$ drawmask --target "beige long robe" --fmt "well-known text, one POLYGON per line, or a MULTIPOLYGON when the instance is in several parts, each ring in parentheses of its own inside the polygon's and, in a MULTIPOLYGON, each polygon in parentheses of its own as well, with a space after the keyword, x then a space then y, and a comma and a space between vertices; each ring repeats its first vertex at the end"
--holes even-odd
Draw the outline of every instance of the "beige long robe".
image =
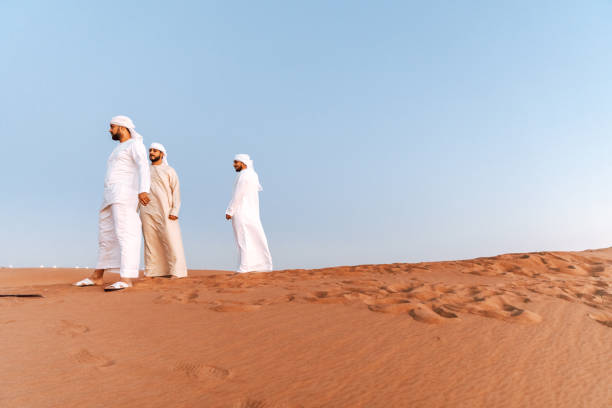
POLYGON ((151 200, 147 206, 140 206, 140 214, 145 244, 145 277, 172 275, 176 277, 187 277, 187 270, 180 228, 178 220, 170 220, 169 215, 178 216, 181 204, 180 197, 179 179, 174 169, 167 164, 150 165, 151 185, 149 196, 151 200))

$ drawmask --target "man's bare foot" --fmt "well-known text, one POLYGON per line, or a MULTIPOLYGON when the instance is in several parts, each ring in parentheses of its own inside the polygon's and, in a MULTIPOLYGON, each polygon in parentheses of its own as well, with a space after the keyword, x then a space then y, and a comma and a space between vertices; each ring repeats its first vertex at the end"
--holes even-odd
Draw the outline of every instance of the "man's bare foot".
POLYGON ((105 287, 104 290, 106 292, 122 290, 133 286, 133 283, 131 278, 122 278, 118 281, 112 284, 105 287))
POLYGON ((90 280, 94 282, 95 285, 103 285, 104 283, 103 277, 104 275, 104 269, 96 269, 89 278, 90 280))
POLYGON ((103 278, 104 270, 95 270, 90 277, 83 279, 80 281, 73 284, 73 286, 82 287, 101 285, 104 283, 103 278))

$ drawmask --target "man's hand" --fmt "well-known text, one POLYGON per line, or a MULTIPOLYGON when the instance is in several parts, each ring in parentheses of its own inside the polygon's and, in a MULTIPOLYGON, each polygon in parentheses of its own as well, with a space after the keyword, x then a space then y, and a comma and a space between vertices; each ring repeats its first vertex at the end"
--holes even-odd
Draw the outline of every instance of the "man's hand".
POLYGON ((138 195, 139 201, 142 205, 146 206, 150 201, 150 197, 149 199, 147 192, 143 192, 138 195))
POLYGON ((225 216, 226 220, 229 220, 233 217, 231 215, 227 214, 225 216))
POLYGON ((177 216, 173 215, 169 215, 168 219, 169 218, 171 220, 177 220, 178 218, 177 216))

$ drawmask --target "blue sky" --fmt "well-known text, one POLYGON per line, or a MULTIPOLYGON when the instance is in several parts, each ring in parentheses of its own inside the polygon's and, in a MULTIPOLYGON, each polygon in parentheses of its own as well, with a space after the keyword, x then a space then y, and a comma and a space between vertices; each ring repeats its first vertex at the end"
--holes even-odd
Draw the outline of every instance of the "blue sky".
POLYGON ((189 267, 233 269, 236 256, 231 227, 223 218, 235 175, 231 166, 234 153, 250 153, 265 190, 260 196, 262 217, 277 268, 455 259, 534 250, 575 250, 612 245, 612 115, 612 51, 612 3, 605 1, 369 1, 97 2, 5 1, 0 4, 0 72, 3 193, 0 265, 95 265, 98 210, 101 201, 105 161, 114 145, 107 132, 109 118, 120 113, 131 116, 146 143, 163 142, 181 179, 183 200, 181 223, 189 267))

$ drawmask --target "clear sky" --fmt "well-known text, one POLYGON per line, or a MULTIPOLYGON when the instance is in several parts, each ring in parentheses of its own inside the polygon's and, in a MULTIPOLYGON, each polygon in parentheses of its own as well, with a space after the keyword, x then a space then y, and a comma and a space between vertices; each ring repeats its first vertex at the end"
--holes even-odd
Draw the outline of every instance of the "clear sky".
POLYGON ((97 212, 101 203, 106 158, 115 145, 107 132, 109 119, 116 114, 130 115, 147 143, 163 142, 182 182, 183 208, 180 216, 189 267, 234 269, 236 254, 231 227, 223 218, 235 175, 231 165, 234 153, 250 153, 265 191, 260 194, 262 218, 276 267, 288 268, 455 259, 522 251, 581 249, 612 246, 612 1, 357 1, 120 1, 88 2, 3 0, 0 4, 0 129, 2 140, 2 179, 0 265, 29 266, 94 266, 97 243, 97 212))

